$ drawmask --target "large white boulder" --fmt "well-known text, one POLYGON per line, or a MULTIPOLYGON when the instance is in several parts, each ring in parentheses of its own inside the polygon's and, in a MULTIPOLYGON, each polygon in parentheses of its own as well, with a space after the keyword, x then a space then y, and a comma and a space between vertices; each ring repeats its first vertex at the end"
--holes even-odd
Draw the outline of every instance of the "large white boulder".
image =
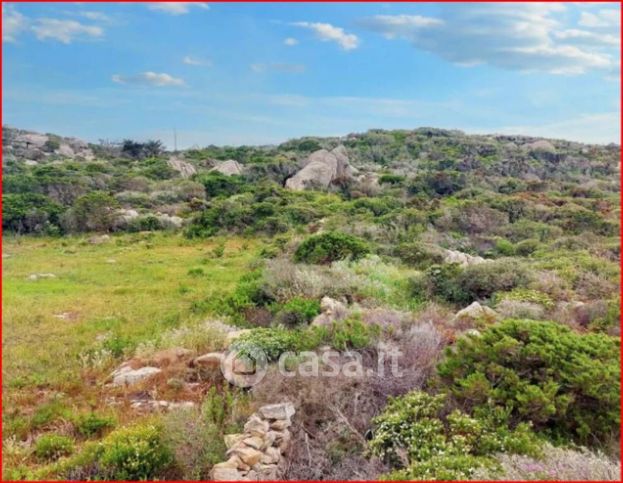
POLYGON ((314 152, 307 158, 305 166, 293 176, 287 180, 285 185, 288 189, 299 191, 311 188, 325 188, 338 181, 347 180, 353 178, 354 170, 350 165, 345 147, 341 145, 330 151, 323 149, 314 152))

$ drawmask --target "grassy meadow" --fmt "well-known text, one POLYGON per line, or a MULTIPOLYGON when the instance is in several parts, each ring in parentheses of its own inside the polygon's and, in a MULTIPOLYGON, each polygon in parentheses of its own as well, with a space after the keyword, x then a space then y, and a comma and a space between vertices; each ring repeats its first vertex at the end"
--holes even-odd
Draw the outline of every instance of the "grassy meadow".
POLYGON ((230 237, 224 245, 216 241, 187 240, 181 236, 136 234, 115 236, 101 244, 90 244, 87 237, 50 238, 6 237, 3 244, 3 363, 4 431, 19 436, 31 430, 61 423, 65 414, 98 406, 98 388, 103 383, 112 360, 101 363, 99 373, 85 370, 84 357, 103 346, 118 356, 130 352, 138 343, 149 340, 162 331, 199 320, 203 317, 192 309, 194 302, 204 300, 213 292, 222 293, 232 289, 256 250, 257 243, 230 237), (36 274, 54 274, 49 278, 30 279, 36 274), (224 253, 220 257, 219 248, 224 246, 224 253))

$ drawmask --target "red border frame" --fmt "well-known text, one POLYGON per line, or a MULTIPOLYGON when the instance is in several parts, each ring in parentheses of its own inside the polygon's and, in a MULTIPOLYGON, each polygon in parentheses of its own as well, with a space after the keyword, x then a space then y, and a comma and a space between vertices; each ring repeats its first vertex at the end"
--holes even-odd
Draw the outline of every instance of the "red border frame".
MULTIPOLYGON (((388 3, 376 0, 343 0, 339 1, 331 0, 274 0, 270 1, 258 0, 211 0, 206 3, 388 3)), ((544 3, 537 0, 481 0, 477 2, 468 0, 439 0, 435 2, 423 0, 393 0, 389 3, 544 3)), ((152 1, 148 0, 121 0, 114 2, 103 0, 91 0, 82 3, 158 3, 163 0, 152 1)), ((55 0, 15 0, 9 1, 1 0, 4 9, 4 4, 35 3, 69 3, 55 0)), ((602 2, 595 0, 587 0, 583 3, 611 3, 620 5, 620 20, 623 27, 623 1, 609 0, 602 2)), ((621 90, 623 86, 623 81, 619 79, 619 95, 620 117, 623 110, 623 99, 621 95, 621 90)), ((623 214, 620 210, 620 239, 623 239, 623 214)), ((623 273, 620 269, 620 294, 623 299, 623 273)), ((620 123, 620 133, 619 144, 623 143, 623 123, 620 123)), ((623 172, 620 168, 619 176, 620 186, 623 186, 623 172)), ((623 438, 619 440, 620 448, 620 459, 623 452, 623 438)), ((620 364, 623 359, 623 344, 620 344, 620 364)), ((3 421, 0 417, 0 438, 2 438, 3 421)), ((620 63, 623 63, 623 49, 620 48, 620 63)), ((2 334, 2 316, 0 312, 0 337, 2 334)), ((2 245, 2 230, 0 226, 0 248, 2 245)), ((3 108, 0 112, 0 124, 3 120, 3 108)), ((623 315, 620 320, 620 327, 623 332, 623 315)), ((623 417, 623 401, 621 401, 620 413, 623 417)), ((623 165, 623 151, 621 151, 620 165, 623 165)), ((0 277, 0 294, 2 291, 3 280, 0 277)), ((3 398, 0 402, 0 413, 3 408, 3 398)), ((0 64, 3 58, 3 53, 0 49, 0 64)), ((2 84, 0 84, 0 99, 2 99, 2 84)), ((620 481, 623 481, 623 467, 620 476, 620 481)), ((2 207, 2 197, 0 193, 0 211, 2 207)), ((2 374, 0 370, 0 384, 2 388, 2 374)), ((3 79, 2 74, 2 64, 0 68, 0 78, 3 79)), ((2 173, 0 169, 0 185, 2 182, 2 173)), ((623 31, 619 31, 622 41, 623 39, 623 31)), ((200 3, 198 0, 185 3, 200 3)), ((566 1, 550 3, 572 3, 566 1)), ((0 346, 0 356, 2 356, 2 346, 0 346)), ((620 196, 620 209, 623 207, 620 196)), ((2 268, 2 262, 0 258, 0 271, 2 268)), ((0 465, 2 462, 2 456, 0 452, 0 465)), ((0 24, 0 35, 3 28, 0 24)), ((359 480, 348 480, 355 483, 359 480)), ((0 359, 0 369, 2 369, 2 363, 0 359)), ((3 156, 0 152, 0 162, 3 156)), ((621 262, 620 268, 623 268, 623 262, 621 262)), ((623 384, 623 374, 620 380, 623 384)), ((0 147, 2 147, 2 140, 0 140, 0 147)), ((0 299, 0 308, 3 303, 0 299)), ((170 482, 179 480, 166 480, 170 482)), ((0 475, 0 481, 10 481, 2 480, 0 475)))

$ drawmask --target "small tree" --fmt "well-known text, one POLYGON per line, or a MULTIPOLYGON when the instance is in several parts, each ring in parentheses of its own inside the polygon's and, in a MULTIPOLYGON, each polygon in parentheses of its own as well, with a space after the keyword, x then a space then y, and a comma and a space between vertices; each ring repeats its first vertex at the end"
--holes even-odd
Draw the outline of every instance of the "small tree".
POLYGON ((71 231, 109 231, 113 228, 116 217, 115 211, 118 207, 118 201, 107 193, 100 191, 95 191, 77 199, 74 205, 69 211, 64 221, 67 229, 71 231))

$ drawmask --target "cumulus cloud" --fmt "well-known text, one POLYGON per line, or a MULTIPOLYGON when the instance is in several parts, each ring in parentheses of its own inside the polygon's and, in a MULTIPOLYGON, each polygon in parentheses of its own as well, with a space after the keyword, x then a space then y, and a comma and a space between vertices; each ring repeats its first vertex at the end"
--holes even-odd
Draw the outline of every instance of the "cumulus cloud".
POLYGON ((318 39, 322 41, 329 41, 336 42, 345 51, 356 49, 359 45, 360 41, 356 35, 347 33, 341 28, 332 25, 328 23, 300 22, 295 22, 291 25, 308 29, 313 31, 318 39))
POLYGON ((613 28, 619 27, 620 17, 619 11, 612 9, 603 9, 594 13, 590 12, 582 12, 580 17, 579 24, 584 27, 613 28))
POLYGON ((299 41, 295 38, 289 37, 285 39, 284 40, 284 44, 287 46, 293 46, 298 45, 299 41))
POLYGON ((255 63, 250 65, 251 71, 258 73, 263 73, 271 71, 294 74, 303 73, 306 69, 305 65, 301 64, 277 63, 255 63))
POLYGON ((81 11, 83 12, 78 12, 77 15, 90 20, 96 21, 100 21, 105 22, 110 20, 109 16, 101 12, 93 11, 81 11))
POLYGON ((158 2, 149 4, 148 7, 150 10, 157 11, 177 16, 178 15, 183 15, 188 14, 193 7, 208 10, 210 6, 204 2, 158 2))
POLYGON ((2 8, 2 38, 3 42, 16 42, 18 35, 28 27, 28 22, 27 18, 9 5, 4 4, 2 8))
POLYGON ((36 21, 32 29, 38 39, 43 40, 52 39, 63 43, 68 44, 77 39, 99 38, 103 36, 104 32, 103 28, 95 25, 86 25, 74 20, 66 20, 47 18, 43 18, 36 21))
POLYGON ((167 87, 184 86, 185 82, 183 79, 174 77, 166 73, 159 73, 148 71, 136 75, 128 76, 117 74, 113 75, 112 78, 113 82, 121 84, 148 86, 167 87))
POLYGON ((186 55, 182 60, 183 63, 188 65, 195 66, 206 66, 208 67, 212 65, 212 62, 209 60, 199 58, 194 56, 188 55, 186 55))
MULTIPOLYGON (((616 55, 612 48, 618 46, 618 39, 611 34, 563 26, 556 13, 564 11, 565 5, 558 3, 527 3, 523 4, 462 4, 442 5, 440 13, 437 17, 425 17, 417 15, 379 15, 363 19, 360 23, 368 29, 381 34, 390 39, 403 39, 411 42, 416 48, 430 52, 458 65, 468 66, 487 64, 502 68, 523 71, 541 71, 557 74, 580 74, 592 69, 610 69, 614 64, 616 55)), ((610 15, 598 13, 599 20, 610 19, 610 15)))

